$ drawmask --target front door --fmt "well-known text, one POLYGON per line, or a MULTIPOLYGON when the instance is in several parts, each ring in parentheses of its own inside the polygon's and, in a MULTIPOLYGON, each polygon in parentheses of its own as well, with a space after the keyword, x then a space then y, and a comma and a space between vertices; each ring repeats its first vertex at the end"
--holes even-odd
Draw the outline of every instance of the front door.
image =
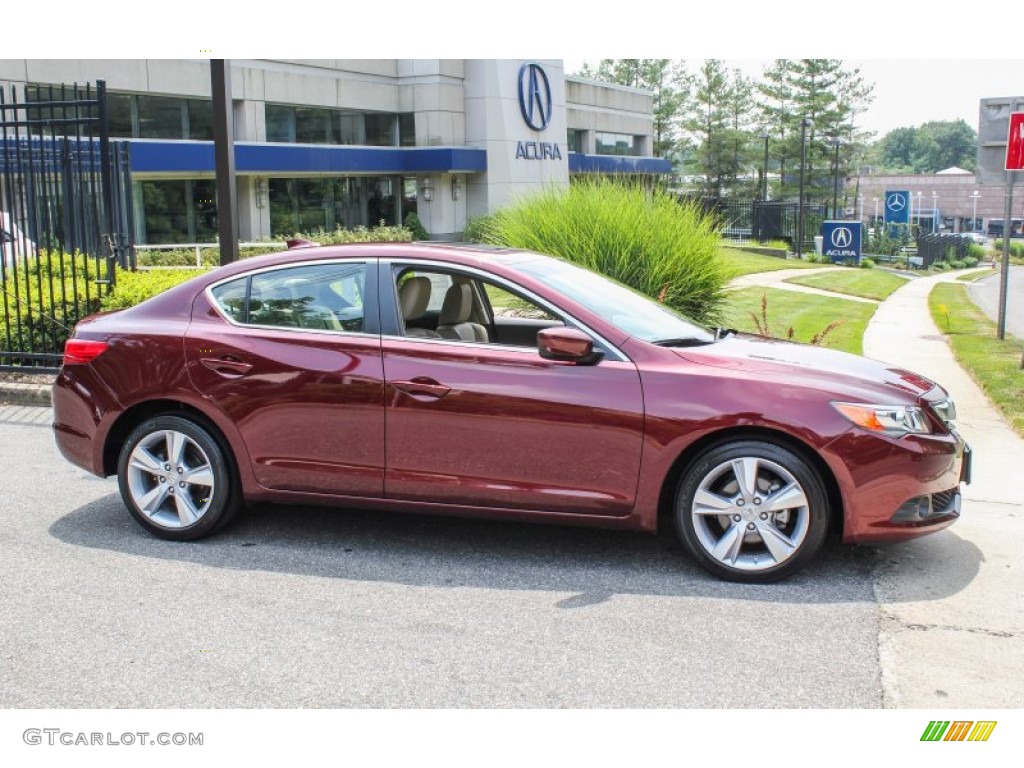
MULTIPOLYGON (((386 385, 386 461, 385 494, 386 498, 474 506, 616 516, 628 515, 633 509, 639 473, 643 432, 643 404, 639 374, 631 362, 610 357, 593 366, 577 366, 542 359, 534 346, 519 346, 491 341, 497 319, 487 299, 495 294, 482 279, 454 273, 440 275, 418 268, 414 275, 428 277, 435 290, 457 290, 465 283, 473 288, 460 294, 473 302, 460 313, 447 296, 431 303, 441 306, 435 336, 402 338, 384 335, 383 356, 386 385), (445 321, 469 317, 477 331, 451 339, 459 324, 445 321)), ((529 314, 520 304, 514 311, 529 314)))

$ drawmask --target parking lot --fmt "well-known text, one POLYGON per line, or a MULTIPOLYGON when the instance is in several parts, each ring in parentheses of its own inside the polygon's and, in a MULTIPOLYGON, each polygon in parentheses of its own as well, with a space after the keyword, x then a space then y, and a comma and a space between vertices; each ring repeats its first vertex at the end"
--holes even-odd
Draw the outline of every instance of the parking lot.
POLYGON ((878 619, 870 572, 888 560, 884 551, 830 546, 827 556, 788 582, 770 586, 742 586, 716 581, 685 559, 671 539, 638 534, 362 512, 278 507, 253 509, 224 533, 201 543, 179 544, 152 539, 127 515, 113 481, 96 479, 62 461, 45 424, 0 424, 0 482, 5 489, 0 544, 1 609, 8 625, 0 638, 0 706, 17 707, 879 707, 882 702, 877 646, 878 619))

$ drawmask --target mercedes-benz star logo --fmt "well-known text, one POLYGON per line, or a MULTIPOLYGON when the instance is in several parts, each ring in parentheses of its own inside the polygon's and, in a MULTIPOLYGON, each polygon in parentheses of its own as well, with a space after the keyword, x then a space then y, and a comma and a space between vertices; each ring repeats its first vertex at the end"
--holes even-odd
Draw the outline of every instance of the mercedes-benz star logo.
POLYGON ((539 64, 527 63, 520 67, 518 89, 519 103, 524 120, 529 127, 536 131, 542 131, 549 124, 552 114, 552 98, 550 84, 546 74, 539 64))
POLYGON ((894 212, 901 212, 906 206, 906 201, 905 196, 899 193, 893 193, 886 198, 886 205, 888 209, 894 212))
POLYGON ((832 231, 831 238, 832 245, 836 248, 849 248, 853 238, 851 230, 846 227, 837 227, 832 231))

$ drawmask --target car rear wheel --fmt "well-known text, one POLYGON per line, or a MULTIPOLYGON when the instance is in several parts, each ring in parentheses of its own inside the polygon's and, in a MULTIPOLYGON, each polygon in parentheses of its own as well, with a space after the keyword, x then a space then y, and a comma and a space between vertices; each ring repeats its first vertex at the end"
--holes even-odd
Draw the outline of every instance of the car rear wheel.
POLYGON ((754 583, 771 582, 787 577, 805 565, 822 547, 828 524, 828 501, 820 476, 810 464, 793 451, 772 443, 756 441, 736 441, 713 447, 697 457, 684 472, 677 489, 675 515, 679 536, 696 560, 711 573, 731 581, 754 583))
POLYGON ((175 540, 195 540, 208 535, 231 518, 241 505, 240 493, 226 455, 209 431, 194 421, 181 417, 167 415, 149 419, 139 425, 128 437, 121 451, 118 466, 118 478, 121 495, 130 512, 143 527, 160 538, 175 540))

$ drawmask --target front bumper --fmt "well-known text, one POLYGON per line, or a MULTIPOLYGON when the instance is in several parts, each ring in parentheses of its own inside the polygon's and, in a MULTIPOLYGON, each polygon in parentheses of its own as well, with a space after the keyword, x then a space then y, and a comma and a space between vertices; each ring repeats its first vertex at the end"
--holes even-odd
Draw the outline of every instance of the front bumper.
POLYGON ((972 454, 964 440, 954 430, 944 435, 912 435, 896 438, 867 433, 854 428, 828 445, 824 455, 838 479, 844 507, 843 541, 856 543, 905 540, 945 529, 959 518, 962 509, 961 482, 970 482, 972 454))

